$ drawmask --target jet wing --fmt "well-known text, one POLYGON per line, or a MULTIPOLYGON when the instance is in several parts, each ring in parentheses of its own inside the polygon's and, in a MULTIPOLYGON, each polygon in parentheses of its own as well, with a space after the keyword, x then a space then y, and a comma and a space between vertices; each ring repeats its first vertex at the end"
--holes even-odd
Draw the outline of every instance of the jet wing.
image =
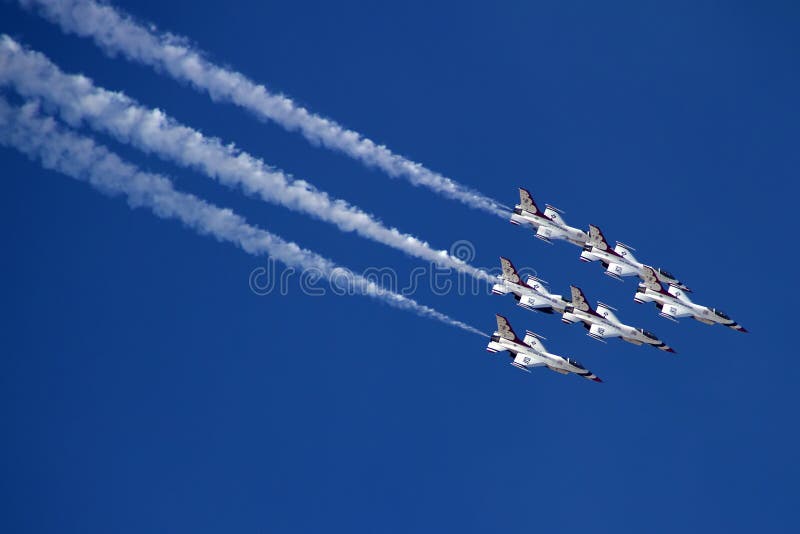
POLYGON ((530 356, 518 353, 511 364, 512 365, 529 373, 531 368, 541 366, 545 364, 536 359, 530 356))
POLYGON ((619 242, 615 245, 614 251, 619 255, 633 262, 637 262, 637 261, 633 254, 633 248, 629 246, 619 242))
POLYGON ((565 224, 558 209, 553 207, 547 204, 544 212, 544 216, 551 220, 555 223, 561 225, 565 225, 565 224))
POLYGON ((597 313, 609 321, 613 323, 613 322, 620 323, 620 322, 616 315, 612 312, 616 310, 610 306, 601 302, 598 302, 597 307, 597 313))
POLYGON ((564 232, 550 226, 540 225, 537 230, 535 236, 538 238, 548 242, 552 239, 564 239, 568 235, 564 232))
POLYGON ((661 310, 660 315, 668 319, 675 320, 677 318, 690 316, 694 314, 692 310, 681 305, 676 303, 669 303, 663 305, 661 310))
POLYGON ((613 327, 606 325, 601 325, 595 324, 591 326, 588 335, 591 337, 598 340, 603 341, 608 338, 618 337, 622 335, 621 331, 613 327))
POLYGON ((685 294, 684 290, 675 286, 670 285, 667 290, 669 294, 685 302, 691 302, 689 298, 685 294))
POLYGON ((543 337, 530 331, 526 331, 526 334, 522 342, 529 346, 533 349, 538 352, 547 352, 547 351, 542 342, 543 337))
POLYGON ((552 304, 547 300, 543 298, 532 295, 524 295, 519 298, 518 305, 524 308, 533 310, 537 309, 552 308, 552 304))
POLYGON ((609 263, 607 270, 607 274, 617 277, 632 276, 630 275, 638 274, 639 270, 634 267, 626 264, 611 262, 613 263, 609 263))

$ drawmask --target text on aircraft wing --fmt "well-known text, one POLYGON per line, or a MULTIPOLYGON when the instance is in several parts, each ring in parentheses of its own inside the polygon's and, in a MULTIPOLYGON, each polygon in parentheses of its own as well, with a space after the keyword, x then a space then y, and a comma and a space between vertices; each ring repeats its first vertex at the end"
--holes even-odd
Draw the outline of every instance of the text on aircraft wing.
POLYGON ((660 314, 663 317, 673 320, 677 318, 691 316, 695 315, 694 311, 677 303, 667 303, 662 306, 660 314))
POLYGON ((530 368, 544 365, 542 362, 535 359, 530 356, 519 353, 514 358, 512 365, 523 370, 530 372, 530 368))
POLYGON ((639 273, 635 267, 625 264, 613 262, 608 264, 607 273, 616 276, 628 276, 639 273))
POLYGON ((551 303, 543 298, 532 295, 524 295, 519 298, 518 304, 522 307, 530 309, 543 308, 547 308, 552 307, 551 303))
POLYGON ((621 331, 615 328, 605 325, 593 324, 590 329, 588 335, 596 339, 603 340, 609 338, 618 337, 622 335, 621 331))

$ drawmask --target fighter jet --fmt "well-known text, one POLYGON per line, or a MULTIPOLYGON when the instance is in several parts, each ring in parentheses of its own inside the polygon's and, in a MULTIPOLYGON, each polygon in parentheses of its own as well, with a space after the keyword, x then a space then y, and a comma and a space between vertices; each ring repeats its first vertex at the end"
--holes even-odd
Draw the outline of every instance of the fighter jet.
POLYGON ((492 287, 493 294, 504 295, 509 293, 513 294, 519 306, 531 310, 535 310, 547 313, 557 312, 561 313, 570 302, 559 295, 550 294, 543 281, 535 276, 529 276, 526 281, 522 280, 515 267, 509 259, 501 257, 502 275, 498 277, 499 282, 492 287))
POLYGON ((587 335, 603 342, 606 338, 619 337, 628 342, 637 345, 647 344, 664 351, 674 353, 673 349, 653 334, 643 329, 630 326, 622 323, 613 313, 614 309, 604 303, 598 302, 596 310, 592 309, 582 290, 576 286, 571 286, 572 301, 571 305, 566 307, 562 317, 563 322, 570 324, 580 321, 589 331, 587 335))
POLYGON ((708 325, 720 324, 741 332, 747 332, 747 330, 732 319, 726 314, 720 310, 703 306, 693 303, 681 288, 671 284, 666 292, 658 278, 656 271, 652 267, 644 266, 644 275, 635 295, 634 299, 637 303, 654 302, 662 317, 675 321, 681 317, 692 317, 698 321, 708 325))
POLYGON ((497 327, 487 347, 487 351, 494 353, 501 351, 508 351, 512 360, 511 365, 528 372, 535 367, 545 366, 551 370, 563 374, 573 373, 596 382, 603 382, 600 378, 587 370, 578 361, 571 358, 555 355, 548 352, 542 343, 542 337, 527 330, 525 337, 521 340, 517 337, 506 318, 500 315, 496 315, 497 327))
POLYGON ((547 205, 543 213, 536 204, 528 190, 519 187, 520 204, 516 205, 510 220, 512 224, 520 225, 526 224, 536 228, 535 236, 540 239, 551 244, 556 239, 567 241, 582 247, 588 238, 586 233, 579 229, 567 225, 562 216, 563 212, 552 206, 547 205))
MULTIPOLYGON (((644 265, 635 259, 633 252, 633 248, 620 242, 612 250, 601 230, 596 226, 590 224, 588 240, 584 245, 579 259, 586 262, 600 261, 606 269, 604 273, 620 281, 622 277, 636 275, 642 278, 644 265)), ((656 274, 659 280, 667 284, 675 285, 685 291, 692 291, 670 273, 661 269, 655 269, 656 274)))

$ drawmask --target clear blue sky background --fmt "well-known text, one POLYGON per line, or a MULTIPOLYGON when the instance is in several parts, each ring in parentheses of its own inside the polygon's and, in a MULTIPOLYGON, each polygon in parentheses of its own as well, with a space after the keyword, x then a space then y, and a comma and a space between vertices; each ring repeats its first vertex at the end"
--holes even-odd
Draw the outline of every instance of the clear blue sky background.
MULTIPOLYGON (((106 57, 88 41, 69 36, 9 2, 0 3, 0 29, 48 55, 70 73, 78 71, 220 137, 443 248, 462 238, 475 243, 478 266, 493 267, 501 253, 537 271, 561 292, 571 283, 619 309, 620 318, 653 331, 678 349, 676 356, 618 341, 601 344, 548 316, 520 310, 509 297, 437 297, 423 287, 417 299, 491 332, 494 312, 506 313, 516 328, 542 332, 554 352, 574 355, 607 381, 602 385, 545 371, 525 375, 484 350, 485 340, 360 297, 308 296, 255 296, 248 288, 248 273, 264 262, 107 196, 0 149, 3 301, 0 331, 0 530, 4 532, 561 532, 792 531, 796 523, 798 469, 796 307, 798 128, 798 6, 792 2, 284 2, 119 1, 138 17, 193 39, 214 58, 428 166, 509 204, 520 184, 563 210, 572 225, 599 224, 609 238, 633 244, 642 258, 672 270, 695 289, 696 302, 721 307, 752 332, 747 335, 685 319, 678 325, 659 318, 654 307, 634 304, 635 280, 619 283, 577 260, 577 247, 541 243, 524 230, 385 176, 226 105, 221 105, 144 67, 106 57)), ((252 221, 355 269, 388 265, 408 274, 418 261, 275 206, 248 199, 196 174, 99 138, 144 168, 170 174, 181 188, 235 209, 252 221)))

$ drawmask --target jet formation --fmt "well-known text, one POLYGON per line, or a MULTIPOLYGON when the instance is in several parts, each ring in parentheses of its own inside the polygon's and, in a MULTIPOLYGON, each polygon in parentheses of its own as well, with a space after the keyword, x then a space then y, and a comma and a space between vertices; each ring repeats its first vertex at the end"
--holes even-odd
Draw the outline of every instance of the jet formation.
POLYGON ((600 378, 589 371, 578 361, 569 357, 556 355, 548 352, 542 342, 543 337, 527 330, 525 336, 521 341, 516 335, 507 319, 503 315, 496 314, 497 327, 487 347, 487 351, 493 352, 507 351, 512 359, 511 365, 528 372, 535 367, 545 366, 551 370, 563 374, 575 374, 596 382, 603 382, 600 378))
MULTIPOLYGON (((580 260, 584 262, 600 262, 606 275, 621 281, 626 277, 637 276, 640 281, 633 299, 638 303, 653 302, 663 317, 676 322, 678 318, 689 317, 708 325, 719 324, 741 332, 748 331, 719 309, 696 304, 689 298, 690 288, 668 271, 640 262, 634 255, 635 248, 617 241, 613 249, 598 226, 590 224, 587 231, 567 225, 560 210, 548 204, 541 210, 527 189, 519 188, 520 200, 510 217, 511 224, 530 228, 536 237, 550 244, 560 240, 581 247, 580 260)), ((617 310, 611 306, 598 301, 594 309, 580 287, 570 286, 570 296, 564 296, 551 292, 546 281, 530 274, 524 279, 509 258, 500 257, 501 272, 492 288, 494 295, 512 295, 518 306, 528 310, 561 316, 562 322, 569 324, 581 323, 591 338, 604 342, 612 338, 618 338, 634 345, 647 345, 666 352, 675 353, 673 348, 654 334, 646 330, 623 323, 615 314, 617 310)), ((596 382, 603 382, 574 358, 549 354, 542 343, 543 337, 530 331, 520 341, 506 317, 498 314, 496 318, 497 327, 487 347, 488 352, 508 351, 513 366, 528 372, 535 367, 544 367, 562 374, 575 374, 596 382)))

